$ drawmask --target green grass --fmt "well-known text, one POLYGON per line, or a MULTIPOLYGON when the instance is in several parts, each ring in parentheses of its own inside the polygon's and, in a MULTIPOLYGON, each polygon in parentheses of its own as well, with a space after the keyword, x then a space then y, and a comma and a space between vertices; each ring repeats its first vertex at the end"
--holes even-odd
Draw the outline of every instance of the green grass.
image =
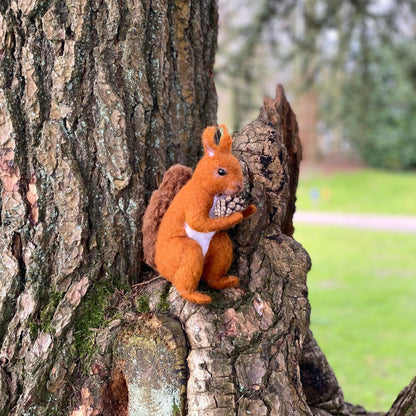
MULTIPOLYGON (((347 401, 365 406, 368 410, 387 411, 402 388, 406 386, 416 374, 416 301, 416 255, 416 234, 405 234, 300 224, 296 224, 295 239, 302 243, 312 258, 312 269, 308 276, 309 297, 312 305, 311 329, 334 370, 347 401)), ((416 174, 394 173, 366 169, 350 173, 337 173, 331 176, 319 175, 302 175, 298 193, 298 210, 317 210, 326 211, 416 215, 416 174), (309 197, 312 189, 320 189, 320 198, 315 202, 309 197)))
POLYGON ((356 230, 302 225, 296 227, 295 238, 302 243, 312 258, 312 269, 308 276, 309 298, 312 306, 311 329, 333 368, 347 400, 355 404, 361 404, 369 410, 388 410, 399 392, 416 374, 416 301, 416 262, 414 255, 416 244, 416 235, 396 234, 374 231, 365 233, 356 230))
POLYGON ((297 206, 298 210, 313 210, 339 212, 354 212, 388 214, 397 214, 416 215, 416 173, 393 172, 371 169, 364 169, 347 173, 336 173, 332 175, 328 175, 313 173, 301 173, 301 178, 297 192, 298 200, 297 206))

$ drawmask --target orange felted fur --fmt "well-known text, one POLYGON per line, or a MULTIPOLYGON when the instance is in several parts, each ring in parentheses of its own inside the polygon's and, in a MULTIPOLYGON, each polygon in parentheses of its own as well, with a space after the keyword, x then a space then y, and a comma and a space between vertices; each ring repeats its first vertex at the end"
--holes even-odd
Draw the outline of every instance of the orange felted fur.
POLYGON ((243 177, 241 167, 237 159, 231 154, 232 140, 225 126, 221 126, 224 132, 218 146, 213 142, 218 127, 212 126, 206 128, 202 136, 202 141, 205 154, 196 167, 192 177, 177 194, 163 217, 159 229, 156 242, 155 261, 156 267, 160 274, 172 283, 183 298, 194 303, 205 304, 211 302, 211 297, 195 290, 201 278, 211 287, 217 289, 237 286, 240 280, 234 276, 225 276, 232 262, 232 246, 230 237, 223 231, 233 226, 255 213, 256 209, 254 205, 249 206, 241 212, 237 212, 227 217, 214 218, 212 211, 217 198, 223 195, 233 195, 243 190, 243 177))
POLYGON ((156 240, 161 221, 173 199, 178 192, 190 179, 193 173, 191 168, 178 164, 170 167, 164 174, 162 182, 157 190, 154 191, 152 195, 143 217, 142 233, 143 237, 143 249, 144 261, 153 268, 156 268, 155 261, 155 252, 156 240))

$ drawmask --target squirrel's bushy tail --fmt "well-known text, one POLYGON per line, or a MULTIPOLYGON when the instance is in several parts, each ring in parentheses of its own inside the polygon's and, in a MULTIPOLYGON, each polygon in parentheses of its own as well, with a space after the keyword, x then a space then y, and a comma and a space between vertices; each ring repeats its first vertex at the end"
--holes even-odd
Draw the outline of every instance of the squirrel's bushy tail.
POLYGON ((144 261, 155 269, 154 256, 155 258, 155 248, 158 230, 163 217, 175 196, 179 191, 189 180, 192 176, 193 172, 191 168, 178 164, 170 167, 163 176, 163 180, 158 189, 153 192, 148 206, 144 214, 142 230, 143 238, 143 243, 144 261))

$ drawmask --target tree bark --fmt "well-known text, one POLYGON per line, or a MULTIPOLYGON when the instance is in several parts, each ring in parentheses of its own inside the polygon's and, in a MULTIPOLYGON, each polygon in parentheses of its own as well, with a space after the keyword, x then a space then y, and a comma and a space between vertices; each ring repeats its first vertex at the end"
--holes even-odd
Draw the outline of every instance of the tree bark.
MULTIPOLYGON (((1 193, 0 274, 0 415, 37 415, 103 416, 116 415, 298 415, 370 415, 365 410, 345 403, 333 372, 309 330, 310 307, 307 296, 306 276, 311 264, 308 254, 292 237, 297 182, 301 150, 296 119, 280 86, 274 99, 266 99, 258 117, 234 136, 234 149, 244 168, 247 200, 256 204, 259 212, 232 232, 235 246, 234 272, 241 277, 241 288, 216 292, 202 286, 213 296, 213 304, 204 307, 184 301, 172 287, 142 262, 142 216, 148 200, 168 166, 177 162, 193 167, 201 154, 200 137, 204 126, 215 123, 216 101, 213 72, 217 25, 216 1, 130 0, 4 0, 0 5, 0 155, 1 193)), ((414 410, 414 382, 402 392, 388 416, 405 416, 414 410)))
POLYGON ((79 393, 79 373, 88 372, 88 361, 98 333, 90 331, 113 319, 115 312, 111 294, 143 279, 141 220, 148 198, 168 166, 178 162, 193 166, 200 156, 200 138, 203 128, 216 120, 216 97, 213 79, 213 69, 217 29, 216 1, 120 0, 5 0, 0 3, 0 160, 2 188, 1 206, 0 265, 0 415, 34 414, 39 415, 66 414, 86 393, 79 393))

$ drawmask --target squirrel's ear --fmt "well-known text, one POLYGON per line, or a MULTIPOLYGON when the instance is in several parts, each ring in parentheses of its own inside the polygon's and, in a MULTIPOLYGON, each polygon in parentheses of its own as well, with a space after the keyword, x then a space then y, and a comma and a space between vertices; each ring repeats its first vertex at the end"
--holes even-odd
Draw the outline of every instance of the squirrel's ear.
POLYGON ((211 157, 214 156, 215 152, 218 148, 214 141, 215 133, 216 135, 217 127, 215 126, 208 126, 204 131, 202 135, 202 143, 204 148, 205 154, 211 157))
POLYGON ((221 125, 218 127, 222 128, 223 132, 219 145, 219 150, 222 152, 226 152, 230 153, 232 148, 232 138, 229 134, 227 129, 225 125, 221 125))

